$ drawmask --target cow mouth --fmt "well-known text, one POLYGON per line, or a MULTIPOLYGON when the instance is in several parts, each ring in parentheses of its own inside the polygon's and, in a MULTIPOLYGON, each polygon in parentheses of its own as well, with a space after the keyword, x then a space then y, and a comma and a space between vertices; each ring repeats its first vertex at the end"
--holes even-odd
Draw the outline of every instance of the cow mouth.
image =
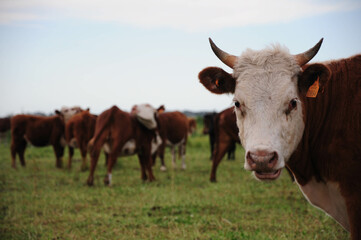
POLYGON ((255 176, 260 180, 274 180, 278 178, 280 176, 282 169, 278 169, 278 170, 271 172, 263 172, 255 171, 255 176))

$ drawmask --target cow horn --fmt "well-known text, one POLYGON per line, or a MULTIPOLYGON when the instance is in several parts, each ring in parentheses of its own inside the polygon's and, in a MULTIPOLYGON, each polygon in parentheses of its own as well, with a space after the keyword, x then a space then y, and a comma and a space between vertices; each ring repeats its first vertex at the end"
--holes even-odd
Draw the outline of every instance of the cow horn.
POLYGON ((225 64, 231 68, 234 68, 234 66, 236 62, 237 57, 233 55, 231 55, 223 51, 217 47, 214 43, 210 37, 209 40, 212 49, 216 56, 225 64))
POLYGON ((302 66, 309 62, 317 53, 319 50, 323 41, 323 38, 321 38, 321 39, 315 46, 303 53, 302 53, 295 55, 294 56, 295 59, 299 66, 302 66))

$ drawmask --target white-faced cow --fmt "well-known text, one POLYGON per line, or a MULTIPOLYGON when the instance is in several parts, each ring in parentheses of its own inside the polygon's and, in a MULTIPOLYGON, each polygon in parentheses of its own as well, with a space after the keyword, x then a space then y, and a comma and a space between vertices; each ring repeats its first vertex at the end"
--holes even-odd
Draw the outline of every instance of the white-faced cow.
POLYGON ((291 55, 287 49, 277 45, 258 51, 248 49, 238 57, 222 51, 210 40, 213 51, 224 63, 233 69, 232 75, 219 68, 209 67, 199 73, 200 82, 210 91, 217 94, 228 93, 234 94, 234 102, 240 141, 245 149, 245 169, 253 171, 256 178, 262 180, 273 180, 278 178, 283 167, 288 167, 293 174, 301 190, 310 203, 320 208, 330 215, 347 230, 351 232, 352 240, 361 239, 361 72, 361 54, 346 59, 336 60, 324 63, 306 64, 317 54, 323 39, 312 48, 301 54, 291 55))

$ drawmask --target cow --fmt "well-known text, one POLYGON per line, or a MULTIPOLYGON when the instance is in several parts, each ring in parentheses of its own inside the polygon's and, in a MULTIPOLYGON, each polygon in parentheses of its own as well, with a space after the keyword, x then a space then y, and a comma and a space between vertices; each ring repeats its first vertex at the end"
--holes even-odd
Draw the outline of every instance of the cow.
POLYGON ((210 38, 211 47, 218 58, 233 70, 232 75, 217 67, 208 67, 199 73, 200 82, 210 91, 217 94, 229 93, 234 95, 234 104, 241 143, 245 149, 245 169, 252 171, 256 178, 263 181, 277 179, 280 175, 282 168, 286 167, 291 171, 300 189, 308 201, 328 214, 350 233, 353 240, 361 239, 361 167, 361 54, 347 58, 320 63, 307 64, 316 54, 321 46, 323 39, 310 49, 303 53, 292 55, 287 48, 276 44, 259 51, 248 49, 239 56, 226 53, 215 45, 210 38))
MULTIPOLYGON (((209 159, 212 161, 213 160, 213 156, 215 141, 216 137, 215 136, 215 124, 216 118, 219 118, 219 114, 215 112, 211 113, 208 113, 203 116, 203 134, 207 134, 209 135, 210 149, 211 155, 209 159)), ((235 155, 236 143, 238 141, 238 137, 237 136, 237 141, 234 141, 230 143, 227 154, 227 159, 229 160, 233 160, 235 159, 235 155)), ((218 128, 222 129, 222 126, 218 126, 218 128)), ((228 111, 225 112, 228 113, 228 111)), ((235 117, 234 120, 235 122, 235 117)))
POLYGON ((120 110, 116 105, 100 114, 96 121, 94 136, 89 143, 91 159, 90 172, 86 183, 91 187, 94 183, 94 173, 102 147, 107 154, 107 173, 104 179, 105 185, 111 186, 112 170, 118 156, 123 156, 137 154, 138 156, 141 168, 141 178, 144 182, 147 178, 150 182, 155 180, 152 170, 152 161, 151 156, 156 150, 161 143, 161 139, 157 133, 159 125, 157 117, 157 111, 148 104, 145 105, 137 105, 133 107, 131 113, 120 110))
POLYGON ((45 146, 52 145, 55 153, 56 159, 56 167, 61 169, 62 165, 62 159, 64 151, 65 142, 64 135, 64 117, 60 112, 56 110, 56 115, 48 117, 41 116, 27 115, 16 115, 11 118, 11 147, 12 167, 16 169, 16 154, 18 154, 20 161, 21 165, 25 168, 25 160, 24 155, 27 143, 29 143, 37 147, 41 147, 45 146))
POLYGON ((3 139, 4 139, 6 135, 6 132, 10 130, 11 128, 10 117, 6 117, 4 118, 0 118, 0 143, 2 138, 3 139))
POLYGON ((176 148, 178 147, 179 156, 182 158, 182 165, 181 167, 184 171, 186 168, 185 157, 186 151, 186 147, 189 130, 189 122, 187 116, 182 113, 178 111, 172 112, 166 112, 158 114, 158 118, 160 125, 160 136, 162 140, 162 143, 157 151, 157 154, 153 156, 153 165, 158 154, 161 160, 161 168, 160 166, 161 171, 166 171, 166 167, 164 161, 164 157, 165 147, 167 146, 171 147, 173 168, 176 168, 176 162, 175 164, 176 156, 176 148))
POLYGON ((94 134, 95 126, 97 115, 91 114, 88 109, 75 115, 69 119, 65 126, 65 138, 69 148, 68 168, 71 169, 72 162, 72 158, 74 153, 74 148, 79 148, 81 155, 82 161, 81 170, 83 171, 87 169, 87 161, 86 159, 88 143, 94 134))
POLYGON ((188 134, 191 135, 196 131, 197 127, 197 123, 195 118, 193 118, 189 117, 188 120, 188 134))
POLYGON ((211 149, 213 149, 211 156, 212 164, 212 168, 210 178, 210 182, 216 182, 216 174, 217 168, 222 159, 226 153, 228 153, 228 159, 230 159, 232 155, 232 152, 234 157, 235 148, 235 144, 240 142, 238 135, 238 129, 236 123, 236 118, 234 108, 230 107, 217 114, 216 113, 207 115, 204 118, 205 126, 202 133, 209 133, 211 141, 211 149))
POLYGON ((0 133, 4 133, 10 130, 11 128, 11 123, 10 119, 11 119, 10 117, 6 117, 4 118, 0 118, 0 133))
POLYGON ((70 120, 72 116, 76 115, 76 114, 81 112, 84 111, 81 107, 77 106, 69 107, 63 106, 60 110, 59 112, 63 115, 64 119, 64 122, 67 123, 69 119, 70 120))

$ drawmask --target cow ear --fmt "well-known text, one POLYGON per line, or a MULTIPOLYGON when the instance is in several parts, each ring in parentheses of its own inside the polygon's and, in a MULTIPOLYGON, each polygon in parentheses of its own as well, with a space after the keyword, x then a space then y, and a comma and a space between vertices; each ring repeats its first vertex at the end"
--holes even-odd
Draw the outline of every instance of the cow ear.
MULTIPOLYGON (((298 79, 298 87, 301 94, 304 95, 308 96, 308 94, 313 95, 313 97, 316 97, 317 93, 314 89, 315 87, 314 83, 318 80, 318 92, 319 92, 322 93, 328 81, 331 77, 331 73, 330 69, 326 66, 322 64, 312 64, 307 66, 301 74, 298 79), (309 93, 313 91, 315 92, 313 93, 309 93)), ((317 85, 316 88, 317 90, 317 85)))
POLYGON ((155 111, 159 114, 160 114, 164 112, 165 110, 165 109, 164 105, 162 105, 155 111))
POLYGON ((235 86, 236 82, 232 75, 226 72, 222 69, 217 67, 208 67, 203 70, 199 73, 198 77, 200 81, 207 89, 213 93, 217 94, 230 93, 234 93, 235 89, 235 86))
POLYGON ((55 110, 55 114, 60 115, 61 115, 61 112, 59 110, 55 110))
POLYGON ((90 108, 88 108, 84 111, 86 111, 90 112, 90 108))

